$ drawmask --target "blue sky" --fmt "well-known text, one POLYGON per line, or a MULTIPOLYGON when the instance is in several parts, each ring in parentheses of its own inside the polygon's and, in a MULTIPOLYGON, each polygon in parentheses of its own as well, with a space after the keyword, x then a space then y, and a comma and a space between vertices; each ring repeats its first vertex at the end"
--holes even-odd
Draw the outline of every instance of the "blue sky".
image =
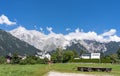
MULTIPOLYGON (((8 17, 10 21, 16 22, 16 25, 10 26, 6 24, 0 24, 0 28, 6 30, 11 30, 21 25, 22 26, 28 29, 35 29, 39 30, 39 28, 44 28, 42 29, 46 30, 46 27, 52 27, 54 32, 58 33, 62 33, 65 34, 71 31, 73 31, 77 28, 83 29, 86 32, 90 31, 94 31, 98 33, 98 34, 102 33, 111 29, 116 29, 117 31, 117 35, 119 35, 120 36, 120 14, 120 0, 0 0, 0 15, 4 15, 3 14, 8 17), (67 31, 66 32, 66 28, 70 28, 72 30, 67 31)), ((46 33, 48 32, 46 31, 45 31, 46 33)))

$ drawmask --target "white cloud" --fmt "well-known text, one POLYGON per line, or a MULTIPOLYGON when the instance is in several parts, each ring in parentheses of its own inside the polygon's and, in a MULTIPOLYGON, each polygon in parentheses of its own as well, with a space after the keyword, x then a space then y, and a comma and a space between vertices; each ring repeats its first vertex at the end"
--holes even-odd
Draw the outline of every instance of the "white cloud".
POLYGON ((13 22, 8 19, 8 17, 3 14, 3 15, 0 16, 0 24, 13 25, 17 24, 15 23, 17 22, 13 22))
POLYGON ((98 35, 96 32, 92 31, 86 32, 80 31, 80 29, 78 28, 74 30, 76 31, 74 32, 72 32, 66 35, 65 36, 66 39, 70 40, 75 39, 82 40, 86 39, 87 40, 95 40, 101 42, 105 42, 116 41, 116 42, 120 41, 120 37, 116 35, 116 30, 114 29, 110 29, 110 31, 105 32, 102 34, 98 35))
POLYGON ((80 29, 79 28, 75 29, 75 31, 76 33, 83 32, 83 29, 80 29))
POLYGON ((43 28, 41 27, 40 26, 40 31, 44 32, 43 31, 43 28))
POLYGON ((50 31, 48 32, 53 33, 52 29, 54 28, 50 27, 46 27, 47 31, 50 31))
POLYGON ((116 29, 111 29, 111 30, 102 34, 102 36, 111 36, 115 34, 116 33, 116 29))
POLYGON ((71 29, 70 28, 66 28, 66 31, 70 31, 71 29))
POLYGON ((80 32, 80 29, 78 27, 75 31, 76 33, 80 32))
POLYGON ((34 28, 37 30, 38 29, 36 25, 34 25, 34 28))
MULTIPOLYGON (((111 29, 108 31, 101 34, 97 34, 97 33, 93 31, 83 32, 85 31, 78 29, 80 28, 75 29, 75 31, 73 32, 71 32, 65 35, 61 34, 57 34, 52 31, 53 28, 51 27, 46 27, 46 28, 50 33, 51 34, 46 34, 43 32, 42 33, 45 37, 46 35, 46 38, 54 37, 54 38, 58 37, 57 38, 63 37, 61 38, 64 39, 68 41, 73 39, 82 40, 95 40, 99 42, 107 42, 114 41, 119 42, 120 41, 120 37, 116 35, 116 31, 117 33, 116 29, 111 29)), ((41 31, 39 32, 41 33, 42 30, 43 31, 43 28, 40 28, 41 31)))
POLYGON ((120 42, 120 37, 119 37, 116 35, 112 36, 110 36, 110 40, 108 41, 113 41, 120 42))
POLYGON ((64 36, 69 40, 76 39, 80 40, 78 39, 82 40, 85 39, 89 40, 93 40, 96 39, 97 35, 95 32, 91 32, 91 31, 86 33, 84 32, 80 32, 79 29, 76 29, 75 32, 72 32, 64 36))

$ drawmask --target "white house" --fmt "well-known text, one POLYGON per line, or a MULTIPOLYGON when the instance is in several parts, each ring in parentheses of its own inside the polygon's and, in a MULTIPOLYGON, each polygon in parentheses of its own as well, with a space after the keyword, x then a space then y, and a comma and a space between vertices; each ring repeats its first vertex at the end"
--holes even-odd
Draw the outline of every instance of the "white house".
POLYGON ((88 54, 82 54, 80 58, 85 59, 100 59, 100 53, 92 53, 88 54))
POLYGON ((100 59, 100 53, 91 53, 91 59, 100 59))
POLYGON ((83 59, 90 59, 91 55, 89 54, 82 54, 81 57, 83 59))

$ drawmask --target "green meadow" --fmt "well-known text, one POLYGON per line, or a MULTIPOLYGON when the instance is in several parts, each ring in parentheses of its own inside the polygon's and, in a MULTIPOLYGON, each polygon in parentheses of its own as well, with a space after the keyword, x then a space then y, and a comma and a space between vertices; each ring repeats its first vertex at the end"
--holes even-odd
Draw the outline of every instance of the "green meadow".
POLYGON ((78 73, 85 74, 89 74, 102 75, 100 76, 105 75, 120 76, 120 65, 118 64, 100 64, 84 63, 68 63, 64 64, 60 63, 62 64, 44 64, 28 65, 0 65, 0 76, 47 76, 47 73, 50 71, 56 71, 63 72, 78 73), (81 72, 76 70, 77 66, 81 66, 96 67, 107 67, 112 68, 112 71, 110 72, 81 72))

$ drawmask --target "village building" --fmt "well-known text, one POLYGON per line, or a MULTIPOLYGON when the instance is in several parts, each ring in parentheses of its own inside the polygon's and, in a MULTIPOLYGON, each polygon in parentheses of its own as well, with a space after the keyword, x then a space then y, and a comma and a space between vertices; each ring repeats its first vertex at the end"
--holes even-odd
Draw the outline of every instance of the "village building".
POLYGON ((87 54, 82 54, 80 58, 85 59, 100 59, 100 53, 91 53, 87 54))
POLYGON ((91 58, 91 54, 82 54, 80 58, 85 59, 90 59, 91 58))
POLYGON ((6 57, 6 61, 7 63, 11 63, 12 55, 10 52, 6 57))
POLYGON ((11 61, 12 57, 8 55, 6 57, 6 61, 7 63, 11 63, 11 61))

